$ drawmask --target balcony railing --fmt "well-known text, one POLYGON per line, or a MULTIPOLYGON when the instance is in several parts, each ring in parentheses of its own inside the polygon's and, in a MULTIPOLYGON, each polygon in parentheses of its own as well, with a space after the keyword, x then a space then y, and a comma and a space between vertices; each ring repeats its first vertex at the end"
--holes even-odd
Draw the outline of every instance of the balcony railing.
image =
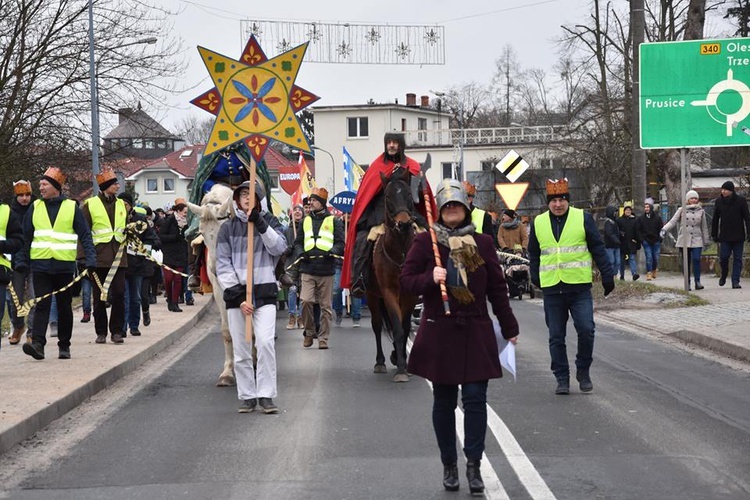
POLYGON ((407 146, 415 147, 455 146, 462 142, 464 146, 474 146, 512 144, 547 143, 562 141, 566 132, 566 126, 521 126, 517 127, 483 128, 475 129, 443 129, 421 130, 408 130, 404 132, 407 146))

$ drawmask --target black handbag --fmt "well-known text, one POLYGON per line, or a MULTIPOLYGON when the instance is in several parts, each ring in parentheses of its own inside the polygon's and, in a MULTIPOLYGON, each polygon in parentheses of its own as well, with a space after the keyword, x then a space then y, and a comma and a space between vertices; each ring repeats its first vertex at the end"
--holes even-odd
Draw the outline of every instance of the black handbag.
POLYGON ((235 308, 239 308, 241 303, 246 300, 246 285, 238 284, 224 290, 223 295, 223 299, 225 303, 227 309, 235 308))

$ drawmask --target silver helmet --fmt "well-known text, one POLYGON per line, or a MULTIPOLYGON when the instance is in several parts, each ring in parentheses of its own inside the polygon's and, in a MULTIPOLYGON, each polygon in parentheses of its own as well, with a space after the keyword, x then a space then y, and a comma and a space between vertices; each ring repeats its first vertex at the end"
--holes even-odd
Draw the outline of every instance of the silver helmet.
POLYGON ((467 194, 461 182, 454 179, 443 179, 439 184, 436 191, 436 202, 438 210, 441 210, 444 205, 450 202, 458 202, 465 206, 467 210, 470 210, 467 194))

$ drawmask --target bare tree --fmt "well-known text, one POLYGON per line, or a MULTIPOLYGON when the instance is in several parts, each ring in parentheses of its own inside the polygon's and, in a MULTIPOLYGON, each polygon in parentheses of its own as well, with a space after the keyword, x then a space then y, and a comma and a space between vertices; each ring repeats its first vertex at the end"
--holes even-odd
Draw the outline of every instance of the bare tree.
POLYGON ((470 82, 449 87, 442 99, 442 107, 447 113, 452 115, 452 126, 463 128, 474 128, 477 116, 487 111, 489 102, 489 94, 487 89, 483 86, 475 82, 470 82))
POLYGON ((521 67, 516 53, 512 45, 506 44, 502 49, 500 57, 495 61, 496 69, 491 84, 490 91, 493 102, 498 109, 501 121, 498 125, 508 127, 513 120, 514 107, 516 106, 520 85, 523 79, 521 67))
MULTIPOLYGON (((7 174, 33 176, 46 164, 54 163, 72 152, 90 151, 90 100, 88 18, 87 2, 68 0, 12 0, 0 2, 0 175, 7 174)), ((184 69, 179 41, 168 35, 171 12, 141 0, 96 0, 94 4, 95 68, 101 112, 111 111, 143 101, 156 105, 173 89, 184 69), (146 38, 159 37, 156 46, 141 44, 146 38)))
POLYGON ((724 17, 724 19, 729 19, 736 27, 735 36, 746 37, 750 36, 750 0, 734 0, 727 2, 729 5, 726 10, 724 17))
POLYGON ((215 121, 213 118, 208 118, 202 115, 191 114, 180 121, 177 126, 176 134, 184 139, 189 145, 203 144, 207 143, 215 121))

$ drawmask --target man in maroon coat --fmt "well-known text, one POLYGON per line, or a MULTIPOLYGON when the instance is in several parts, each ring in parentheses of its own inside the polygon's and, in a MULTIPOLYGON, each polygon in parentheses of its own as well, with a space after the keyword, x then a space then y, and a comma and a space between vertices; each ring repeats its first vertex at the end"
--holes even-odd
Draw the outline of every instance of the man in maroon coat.
MULTIPOLYGON (((372 254, 371 242, 367 239, 370 229, 384 221, 381 174, 389 177, 394 170, 399 167, 408 169, 415 176, 421 176, 420 164, 405 155, 405 142, 403 134, 390 132, 384 135, 384 152, 370 164, 362 179, 355 201, 346 240, 341 279, 341 288, 351 288, 352 297, 363 297, 365 290, 365 278, 372 254)), ((426 210, 423 193, 419 193, 419 200, 414 203, 423 219, 416 221, 426 228, 426 210)), ((435 215, 435 205, 429 185, 425 178, 423 185, 430 199, 430 208, 435 215)))

